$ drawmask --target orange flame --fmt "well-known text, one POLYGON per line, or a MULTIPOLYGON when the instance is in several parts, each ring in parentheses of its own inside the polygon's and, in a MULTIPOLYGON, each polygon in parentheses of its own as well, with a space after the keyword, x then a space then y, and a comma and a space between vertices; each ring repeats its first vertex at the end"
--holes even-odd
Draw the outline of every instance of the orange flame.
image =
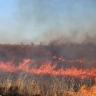
MULTIPOLYGON (((81 88, 76 94, 74 94, 75 92, 68 92, 75 95, 74 96, 96 96, 96 84, 94 84, 91 88, 87 88, 84 84, 81 88)), ((73 96, 73 95, 72 96, 73 96)))
POLYGON ((53 64, 54 65, 50 64, 53 62, 49 61, 44 63, 44 61, 39 68, 36 68, 36 66, 30 67, 30 65, 31 65, 36 61, 28 59, 24 59, 22 63, 21 61, 17 67, 15 64, 13 64, 12 60, 11 62, 7 62, 5 63, 0 61, 0 69, 4 71, 10 72, 14 72, 21 71, 34 74, 41 74, 45 75, 43 74, 56 75, 54 76, 60 75, 64 76, 68 75, 69 76, 73 76, 77 77, 84 78, 88 76, 96 77, 96 68, 86 69, 78 69, 74 67, 64 69, 63 67, 59 69, 56 70, 57 63, 53 64))

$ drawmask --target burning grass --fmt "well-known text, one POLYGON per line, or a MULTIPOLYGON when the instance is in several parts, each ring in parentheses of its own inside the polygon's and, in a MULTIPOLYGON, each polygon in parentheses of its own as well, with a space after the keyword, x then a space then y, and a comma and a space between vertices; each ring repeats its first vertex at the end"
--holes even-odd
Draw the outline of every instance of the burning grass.
POLYGON ((96 96, 96 84, 95 80, 96 76, 96 45, 92 44, 88 43, 90 44, 65 44, 57 45, 59 44, 39 45, 0 45, 0 93, 1 96, 96 96), (3 74, 5 72, 13 73, 11 74, 12 75, 8 74, 7 75, 3 74), (20 72, 24 73, 21 76, 20 72), (23 75, 26 74, 28 75, 23 75))
POLYGON ((56 76, 48 78, 50 77, 48 76, 32 76, 32 74, 30 78, 30 76, 19 74, 21 75, 17 78, 19 79, 14 79, 14 76, 10 74, 6 76, 8 77, 6 78, 2 78, 0 81, 0 95, 3 96, 96 96, 96 83, 95 81, 93 85, 92 82, 91 77, 88 82, 88 79, 84 80, 79 78, 69 77, 58 77, 56 76), (84 84, 85 80, 87 83, 88 84, 84 84), (78 80, 80 81, 75 81, 78 80), (87 85, 89 84, 90 86, 87 85))

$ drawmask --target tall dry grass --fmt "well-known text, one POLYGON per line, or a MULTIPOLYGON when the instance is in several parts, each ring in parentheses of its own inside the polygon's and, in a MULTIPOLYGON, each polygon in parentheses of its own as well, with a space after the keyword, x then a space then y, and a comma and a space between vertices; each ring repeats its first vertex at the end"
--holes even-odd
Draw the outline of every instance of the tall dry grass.
POLYGON ((69 78, 63 77, 49 77, 52 79, 50 79, 47 77, 43 77, 33 76, 29 77, 26 75, 19 74, 21 75, 16 79, 14 81, 14 76, 10 74, 7 77, 2 80, 1 78, 0 81, 0 95, 3 96, 96 96, 95 87, 96 87, 95 83, 94 86, 88 89, 86 86, 83 86, 83 82, 84 81, 80 80, 79 84, 76 85, 75 79, 73 77, 69 78), (85 95, 88 93, 87 90, 90 91, 89 95, 85 95), (82 86, 84 87, 81 87, 82 86))

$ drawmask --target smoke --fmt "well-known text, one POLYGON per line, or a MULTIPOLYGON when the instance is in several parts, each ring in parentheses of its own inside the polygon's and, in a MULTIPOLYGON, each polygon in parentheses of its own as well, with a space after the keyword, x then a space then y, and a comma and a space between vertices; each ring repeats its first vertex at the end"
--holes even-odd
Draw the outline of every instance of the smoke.
POLYGON ((50 42, 50 44, 48 45, 33 45, 35 44, 31 45, 5 45, 7 44, 3 45, 0 45, 0 63, 1 61, 6 62, 13 61, 13 64, 16 64, 17 67, 19 63, 20 64, 21 61, 22 63, 24 59, 30 59, 35 61, 35 65, 36 63, 38 67, 39 68, 43 62, 44 63, 46 64, 47 61, 51 61, 53 65, 56 63, 57 63, 57 68, 61 68, 62 65, 65 68, 69 68, 73 66, 79 68, 91 68, 96 67, 96 45, 92 44, 94 43, 80 44, 72 44, 74 43, 68 44, 62 44, 58 45, 57 42, 53 41, 55 42, 50 42))
POLYGON ((11 18, 4 20, 2 18, 1 22, 4 22, 0 25, 2 25, 0 29, 0 43, 9 43, 14 44, 22 42, 27 44, 31 42, 33 42, 37 44, 41 42, 44 42, 49 43, 49 42, 54 40, 58 42, 59 43, 86 43, 90 42, 95 43, 95 38, 96 34, 95 30, 96 30, 95 24, 96 26, 96 14, 95 10, 96 10, 95 4, 96 6, 96 1, 94 0, 69 0, 71 1, 65 0, 49 0, 51 1, 43 0, 17 0, 18 4, 17 5, 17 10, 16 8, 12 15, 11 13, 11 18), (8 34, 8 36, 5 36, 5 34, 8 34))
POLYGON ((25 34, 26 39, 24 40, 27 42, 28 42, 32 41, 36 43, 43 42, 47 42, 47 43, 53 40, 55 40, 61 43, 79 43, 86 42, 84 43, 91 42, 95 43, 95 38, 96 34, 95 30, 96 30, 95 24, 96 26, 96 21, 95 16, 96 18, 96 14, 94 11, 96 8, 94 4, 95 3, 96 3, 94 0, 90 1, 77 1, 79 0, 65 1, 61 0, 61 1, 56 0, 58 1, 52 0, 54 1, 36 0, 20 0, 18 4, 18 7, 19 9, 17 13, 18 23, 19 21, 19 27, 24 30, 22 34, 25 34), (94 8, 93 10, 91 9, 94 8), (79 8, 78 6, 79 4, 79 8))

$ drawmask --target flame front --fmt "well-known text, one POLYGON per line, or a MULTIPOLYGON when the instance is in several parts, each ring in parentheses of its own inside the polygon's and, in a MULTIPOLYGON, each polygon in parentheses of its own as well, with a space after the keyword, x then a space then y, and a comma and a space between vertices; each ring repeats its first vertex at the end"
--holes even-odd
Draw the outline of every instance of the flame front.
POLYGON ((21 71, 28 73, 36 74, 41 75, 39 74, 45 75, 43 74, 47 75, 46 74, 58 76, 59 75, 66 76, 66 75, 70 76, 74 76, 77 77, 84 78, 88 76, 92 77, 96 77, 96 68, 94 67, 95 68, 85 69, 79 69, 74 67, 68 68, 63 68, 63 66, 60 68, 56 70, 56 68, 58 64, 59 63, 52 64, 52 62, 50 61, 42 62, 41 66, 38 68, 37 69, 36 64, 32 64, 36 62, 35 61, 30 59, 24 59, 22 63, 21 61, 17 67, 15 64, 14 65, 12 61, 10 62, 5 62, 5 63, 0 61, 0 69, 4 71, 10 72, 14 72, 21 71), (33 67, 30 67, 31 66, 33 67))

